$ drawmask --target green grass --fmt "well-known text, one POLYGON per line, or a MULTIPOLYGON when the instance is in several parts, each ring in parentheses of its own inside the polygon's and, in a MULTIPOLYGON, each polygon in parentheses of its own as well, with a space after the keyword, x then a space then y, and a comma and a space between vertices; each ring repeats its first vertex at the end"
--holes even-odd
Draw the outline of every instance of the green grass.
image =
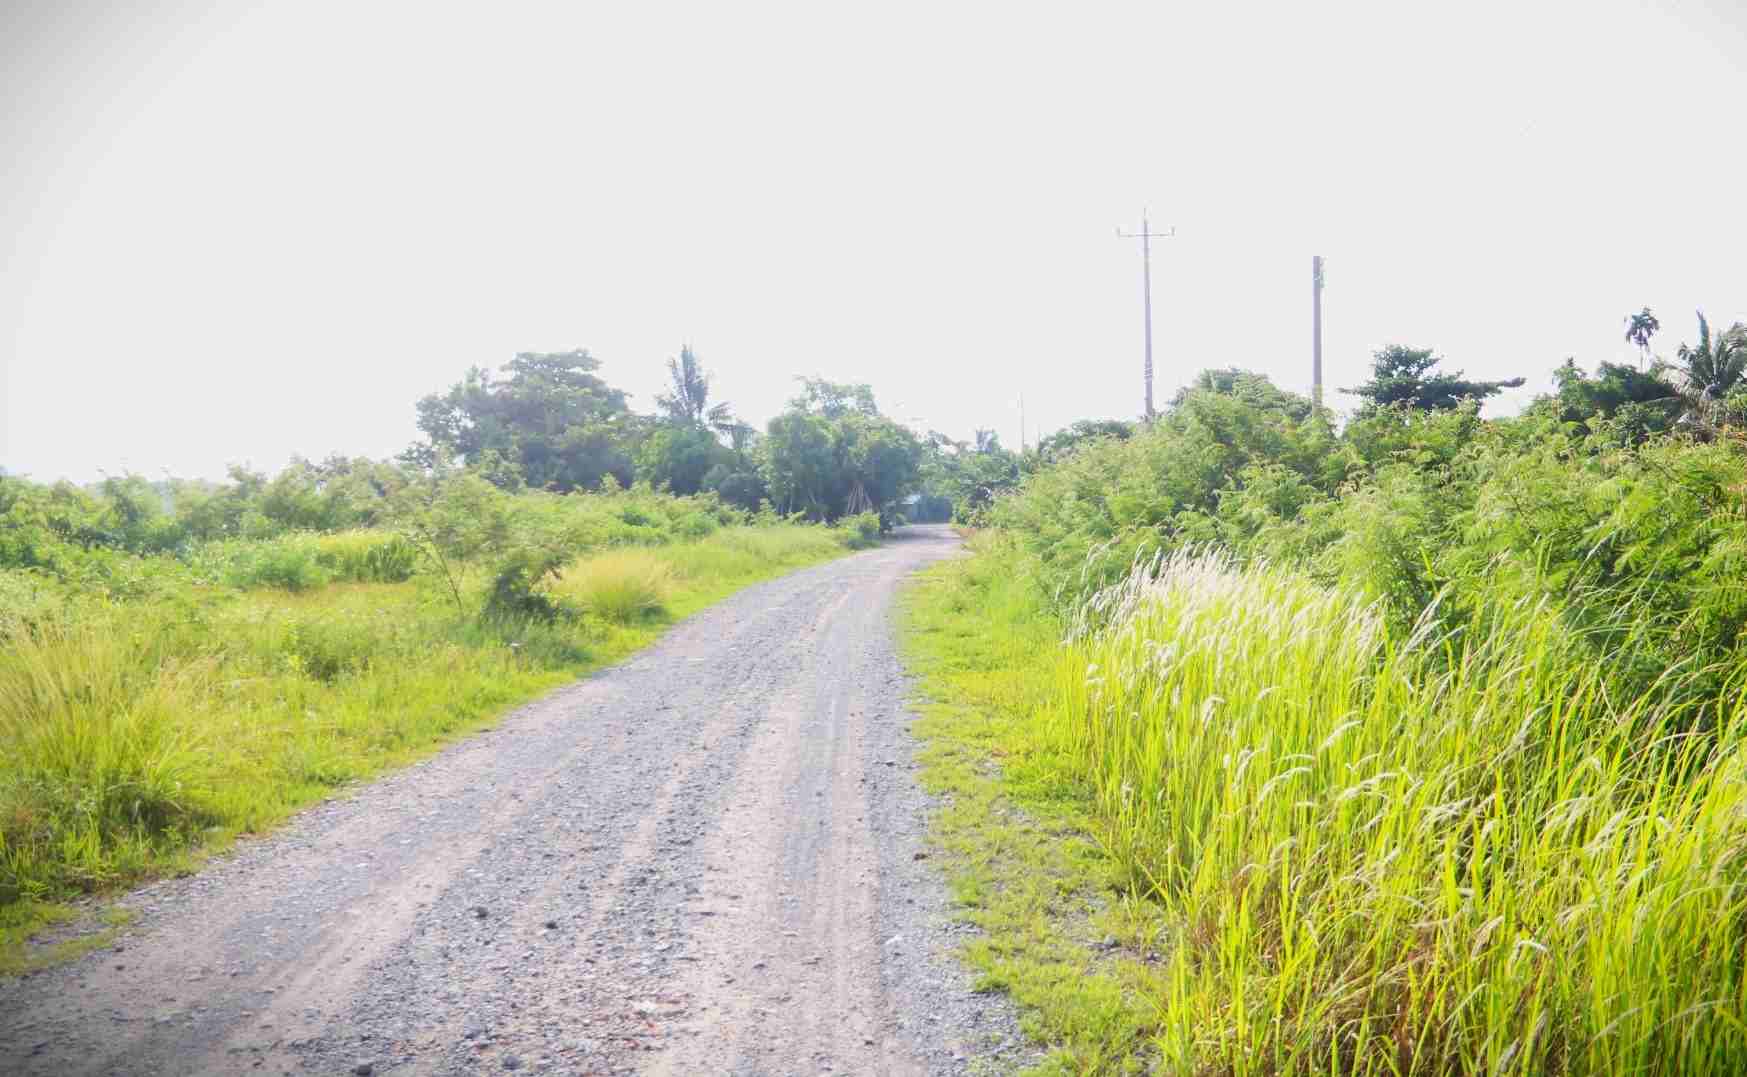
MULTIPOLYGON (((509 708, 645 647, 673 622, 751 583, 845 553, 843 538, 822 528, 778 525, 720 530, 706 538, 643 550, 608 550, 581 557, 565 567, 553 593, 585 612, 556 622, 489 623, 456 610, 446 584, 427 572, 402 583, 342 583, 240 592, 216 585, 188 585, 129 602, 72 594, 54 600, 33 589, 0 628, 0 964, 20 966, 24 940, 63 912, 65 899, 185 869, 241 832, 262 832, 338 788, 421 757, 449 740, 489 725, 509 708)), ((469 568, 460 582, 471 609, 488 582, 486 569, 469 568)), ((360 565, 377 545, 355 542, 360 565)))
MULTIPOLYGON (((966 955, 991 987, 1010 991, 1051 1053, 1045 1072, 1440 1074, 1740 1073, 1747 1070, 1747 772, 1739 670, 1725 671, 1724 707, 1701 713, 1678 691, 1621 698, 1560 616, 1543 604, 1516 602, 1483 609, 1452 635, 1393 632, 1374 606, 1288 570, 1182 553, 1142 571, 1066 625, 1048 615, 1024 557, 998 540, 984 540, 973 559, 933 569, 908 602, 910 650, 928 696, 926 780, 951 797, 939 825, 967 911, 988 932, 966 955)), ((1668 679, 1718 675, 1716 670, 1672 669, 1668 679)))
POLYGON ((941 563, 921 575, 903 599, 904 658, 919 680, 917 735, 925 742, 920 779, 944 804, 934 821, 934 836, 946 851, 950 884, 964 915, 983 930, 962 955, 978 975, 979 989, 1006 992, 1020 1005, 1024 1030, 1051 1050, 1036 1072, 1050 1074, 1141 1072, 1148 1059, 1149 1008, 1137 1002, 1151 983, 1151 965, 1134 958, 1133 944, 1146 930, 1133 905, 1116 898, 1116 867, 1091 835, 1095 822, 1089 790, 1066 758, 1036 742, 1032 719, 1045 702, 1064 658, 1055 647, 1062 634, 1030 582, 987 552, 987 535, 975 540, 976 556, 941 563), (1107 951, 1101 945, 1107 937, 1119 940, 1119 949, 1107 951))
POLYGON ((582 611, 618 624, 628 624, 656 613, 663 608, 675 586, 672 566, 659 552, 642 549, 629 548, 603 553, 567 571, 553 590, 557 595, 572 602, 582 611))

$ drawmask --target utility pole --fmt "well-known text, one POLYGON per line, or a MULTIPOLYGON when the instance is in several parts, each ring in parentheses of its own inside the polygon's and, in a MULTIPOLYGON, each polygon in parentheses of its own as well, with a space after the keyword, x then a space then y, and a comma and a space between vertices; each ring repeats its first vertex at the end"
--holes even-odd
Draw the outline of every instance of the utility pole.
POLYGON ((1025 412, 1023 394, 1021 393, 1018 399, 1020 423, 1020 453, 1023 457, 1026 442, 1025 412))
POLYGON ((1138 238, 1142 239, 1143 259, 1143 301, 1145 345, 1144 373, 1145 393, 1144 418, 1149 424, 1155 416, 1153 401, 1153 369, 1151 315, 1150 260, 1150 239, 1174 237, 1175 227, 1160 233, 1151 233, 1146 213, 1143 211, 1142 229, 1137 233, 1127 233, 1118 228, 1117 235, 1122 238, 1138 238))
POLYGON ((1320 410, 1323 402, 1322 383, 1322 293, 1324 285, 1324 268, 1322 256, 1313 256, 1313 405, 1320 410))

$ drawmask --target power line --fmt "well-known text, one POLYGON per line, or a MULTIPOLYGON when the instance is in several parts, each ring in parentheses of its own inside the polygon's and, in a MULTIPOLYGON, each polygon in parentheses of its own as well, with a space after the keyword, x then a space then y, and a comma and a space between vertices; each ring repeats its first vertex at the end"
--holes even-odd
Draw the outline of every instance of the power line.
POLYGON ((1120 238, 1138 238, 1142 239, 1143 263, 1143 296, 1145 355, 1144 364, 1145 402, 1144 417, 1149 424, 1155 416, 1153 400, 1153 373, 1150 270, 1150 238, 1171 238, 1175 233, 1174 226, 1161 233, 1151 233, 1147 216, 1143 210, 1142 229, 1137 233, 1123 232, 1119 226, 1116 231, 1120 238))

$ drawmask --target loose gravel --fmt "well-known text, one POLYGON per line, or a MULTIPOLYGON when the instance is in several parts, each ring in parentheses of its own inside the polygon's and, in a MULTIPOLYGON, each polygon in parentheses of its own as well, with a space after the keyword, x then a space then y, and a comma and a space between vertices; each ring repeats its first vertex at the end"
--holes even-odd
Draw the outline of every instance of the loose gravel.
POLYGON ((1029 1057, 1005 1001, 976 993, 951 952, 963 939, 924 836, 930 802, 916 786, 904 674, 893 650, 889 612, 894 590, 915 568, 951 552, 957 540, 943 528, 908 528, 886 546, 753 587, 687 620, 637 657, 513 713, 495 729, 312 811, 187 878, 161 882, 120 899, 137 919, 114 947, 0 985, 0 1072, 26 1074, 324 1073, 329 1074, 950 1074, 1003 1072, 1029 1057))

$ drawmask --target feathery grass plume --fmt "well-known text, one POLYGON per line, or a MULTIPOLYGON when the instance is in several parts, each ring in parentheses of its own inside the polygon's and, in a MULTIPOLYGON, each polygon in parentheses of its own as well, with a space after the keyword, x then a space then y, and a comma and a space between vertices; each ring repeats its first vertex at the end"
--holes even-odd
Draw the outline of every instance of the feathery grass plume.
MULTIPOLYGON (((1037 721, 1039 739, 1078 760, 1095 793, 1101 840, 1135 889, 1165 906, 1177 924, 1156 1046, 1169 1072, 1276 1073, 1738 1073, 1747 1062, 1747 774, 1740 695, 1715 722, 1695 723, 1690 694, 1658 687, 1620 700, 1550 601, 1519 597, 1481 605, 1453 628, 1429 610, 1413 632, 1396 638, 1377 604, 1289 569, 1186 549, 1142 561, 1126 579, 1086 600, 1064 645, 1074 658, 1037 721)), ((1675 667, 1669 681, 1715 673, 1675 667)))

